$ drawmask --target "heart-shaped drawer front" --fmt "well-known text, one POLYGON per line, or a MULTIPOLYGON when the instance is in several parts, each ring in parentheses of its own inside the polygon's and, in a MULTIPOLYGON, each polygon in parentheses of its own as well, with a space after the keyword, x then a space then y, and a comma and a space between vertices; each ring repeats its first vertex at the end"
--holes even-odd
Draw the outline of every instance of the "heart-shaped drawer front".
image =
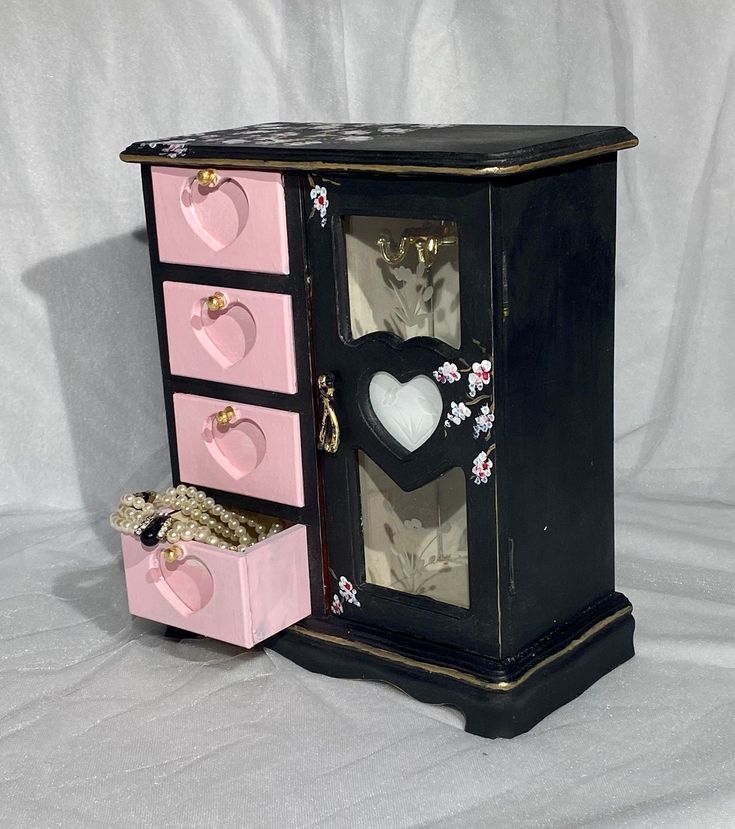
POLYGON ((172 374, 291 394, 297 391, 292 303, 291 295, 165 281, 163 285, 170 365, 172 374), (210 308, 207 301, 214 296, 223 307, 210 308))
POLYGON ((289 268, 284 190, 280 173, 230 170, 216 170, 216 183, 209 186, 197 182, 197 168, 152 167, 152 179, 159 258, 164 262, 280 274, 288 273, 289 268))
POLYGON ((147 549, 136 536, 122 536, 122 544, 129 610, 134 615, 241 646, 250 647, 308 616, 311 612, 306 528, 302 525, 294 525, 240 553, 197 542, 177 542, 179 558, 172 562, 165 560, 164 551, 172 545, 162 544, 147 549))
POLYGON ((180 478, 185 481, 205 488, 213 488, 300 507, 304 505, 304 491, 300 433, 300 419, 298 413, 198 396, 176 393, 173 398, 180 478), (231 412, 229 419, 222 423, 216 418, 230 406, 231 412))

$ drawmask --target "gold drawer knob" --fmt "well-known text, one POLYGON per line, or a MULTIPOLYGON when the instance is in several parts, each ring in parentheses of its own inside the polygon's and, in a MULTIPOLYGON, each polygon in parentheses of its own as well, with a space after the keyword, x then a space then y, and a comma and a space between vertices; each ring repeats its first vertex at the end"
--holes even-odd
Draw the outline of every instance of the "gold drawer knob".
POLYGON ((223 310, 227 307, 228 301, 227 297, 223 293, 218 291, 206 299, 207 308, 211 311, 219 311, 223 310))
POLYGON ((215 418, 219 424, 224 426, 231 422, 235 418, 235 413, 233 407, 228 405, 225 409, 216 413, 215 418))
POLYGON ((198 170, 196 177, 198 184, 204 187, 212 188, 216 186, 219 181, 220 177, 216 170, 210 168, 206 169, 198 170))
POLYGON ((167 562, 171 563, 184 557, 184 551, 178 546, 172 546, 163 551, 163 557, 167 562))

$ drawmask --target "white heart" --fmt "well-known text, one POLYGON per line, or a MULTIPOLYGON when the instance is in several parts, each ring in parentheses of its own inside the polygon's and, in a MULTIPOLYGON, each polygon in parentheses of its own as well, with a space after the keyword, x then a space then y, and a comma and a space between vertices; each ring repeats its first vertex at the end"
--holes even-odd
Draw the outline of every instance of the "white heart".
POLYGON ((378 372, 371 378, 369 386, 369 397, 372 408, 380 423, 399 444, 409 451, 414 451, 429 439, 436 429, 443 411, 443 403, 441 394, 434 381, 426 375, 418 375, 403 385, 388 372, 378 372))

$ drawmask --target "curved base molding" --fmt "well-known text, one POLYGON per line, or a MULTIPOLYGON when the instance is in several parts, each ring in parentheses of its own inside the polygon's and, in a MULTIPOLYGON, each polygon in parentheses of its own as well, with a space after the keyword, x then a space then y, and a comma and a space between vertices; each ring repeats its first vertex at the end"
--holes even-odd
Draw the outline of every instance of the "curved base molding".
MULTIPOLYGON (((423 702, 450 705, 464 713, 466 732, 486 737, 512 737, 527 731, 549 714, 578 696, 600 678, 634 656, 633 635, 635 625, 631 604, 627 605, 592 625, 554 653, 546 655, 525 669, 521 676, 491 679, 481 671, 476 674, 464 669, 451 668, 382 648, 297 625, 269 640, 265 645, 311 671, 336 677, 385 681, 423 702)), ((510 664, 515 660, 504 660, 499 665, 510 664)))

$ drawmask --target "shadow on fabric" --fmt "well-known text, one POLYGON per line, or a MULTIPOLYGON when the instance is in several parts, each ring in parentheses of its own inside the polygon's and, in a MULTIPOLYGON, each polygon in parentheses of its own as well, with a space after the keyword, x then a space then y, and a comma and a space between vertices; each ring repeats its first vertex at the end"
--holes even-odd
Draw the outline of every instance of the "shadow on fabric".
MULTIPOLYGON (((74 453, 83 505, 92 512, 110 512, 117 505, 120 494, 126 490, 156 487, 171 481, 153 300, 145 229, 128 234, 117 236, 93 246, 41 262, 23 275, 24 284, 45 299, 74 453)), ((95 522, 97 536, 109 543, 103 524, 95 522)))

